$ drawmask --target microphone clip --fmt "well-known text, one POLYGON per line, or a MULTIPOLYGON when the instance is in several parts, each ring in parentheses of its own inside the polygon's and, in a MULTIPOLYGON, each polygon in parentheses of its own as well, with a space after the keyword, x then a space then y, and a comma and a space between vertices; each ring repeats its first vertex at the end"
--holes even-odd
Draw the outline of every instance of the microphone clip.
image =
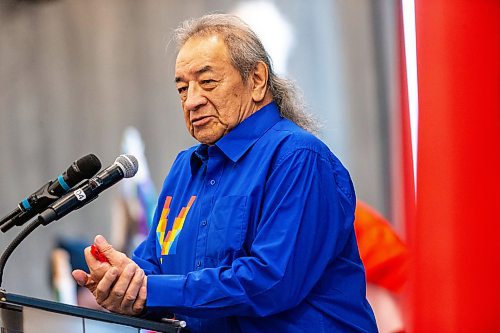
POLYGON ((0 230, 4 233, 11 229, 12 227, 16 226, 20 226, 35 216, 40 213, 39 207, 45 207, 49 206, 52 202, 56 201, 60 196, 53 194, 51 190, 52 184, 56 181, 51 181, 43 186, 35 192, 21 202, 19 203, 17 211, 18 213, 13 216, 9 219, 1 222, 0 225, 1 225, 0 230))

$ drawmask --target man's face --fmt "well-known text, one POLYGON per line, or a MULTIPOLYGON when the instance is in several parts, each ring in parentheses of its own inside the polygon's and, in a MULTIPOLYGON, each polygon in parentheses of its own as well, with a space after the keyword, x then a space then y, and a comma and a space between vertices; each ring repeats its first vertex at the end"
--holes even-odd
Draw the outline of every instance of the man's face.
POLYGON ((180 96, 187 128, 191 135, 201 143, 211 145, 257 110, 252 99, 252 89, 250 84, 244 83, 237 69, 231 64, 226 46, 220 37, 214 35, 206 37, 195 37, 190 39, 182 46, 176 59, 175 76, 176 85, 180 96))

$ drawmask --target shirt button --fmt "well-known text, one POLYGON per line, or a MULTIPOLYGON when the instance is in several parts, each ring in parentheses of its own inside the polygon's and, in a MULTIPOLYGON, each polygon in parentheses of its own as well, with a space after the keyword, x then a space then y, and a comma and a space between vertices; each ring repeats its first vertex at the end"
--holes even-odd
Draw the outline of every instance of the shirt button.
POLYGON ((196 263, 196 267, 198 268, 201 267, 201 262, 199 259, 196 263))
POLYGON ((205 220, 204 219, 201 223, 202 226, 206 226, 207 225, 207 221, 205 220))
POLYGON ((211 184, 209 185, 215 185, 216 181, 213 179, 212 180, 211 179, 209 183, 211 184))

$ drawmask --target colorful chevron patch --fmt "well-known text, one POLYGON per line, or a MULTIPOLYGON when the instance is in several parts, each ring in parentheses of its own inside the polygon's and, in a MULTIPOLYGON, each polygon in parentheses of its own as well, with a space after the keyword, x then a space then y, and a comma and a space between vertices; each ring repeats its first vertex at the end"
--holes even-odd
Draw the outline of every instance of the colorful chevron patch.
POLYGON ((170 211, 170 206, 172 198, 171 196, 167 196, 164 205, 160 219, 156 230, 158 242, 161 248, 161 255, 167 255, 176 253, 176 249, 178 237, 182 229, 187 215, 197 196, 191 196, 187 206, 183 207, 175 219, 170 230, 166 231, 168 224, 168 218, 170 211))

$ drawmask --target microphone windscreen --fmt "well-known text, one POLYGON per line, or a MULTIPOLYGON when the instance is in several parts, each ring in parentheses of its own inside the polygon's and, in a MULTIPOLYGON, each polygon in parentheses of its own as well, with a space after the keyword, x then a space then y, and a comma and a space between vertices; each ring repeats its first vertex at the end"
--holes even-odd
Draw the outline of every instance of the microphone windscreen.
POLYGON ((79 181, 84 179, 88 179, 95 175, 101 168, 101 163, 99 159, 93 154, 89 154, 77 160, 68 168, 67 173, 68 180, 77 179, 79 181))
POLYGON ((119 166, 122 171, 124 175, 124 178, 128 178, 132 177, 137 173, 138 169, 138 161, 135 156, 131 155, 119 155, 115 161, 115 163, 119 166))

